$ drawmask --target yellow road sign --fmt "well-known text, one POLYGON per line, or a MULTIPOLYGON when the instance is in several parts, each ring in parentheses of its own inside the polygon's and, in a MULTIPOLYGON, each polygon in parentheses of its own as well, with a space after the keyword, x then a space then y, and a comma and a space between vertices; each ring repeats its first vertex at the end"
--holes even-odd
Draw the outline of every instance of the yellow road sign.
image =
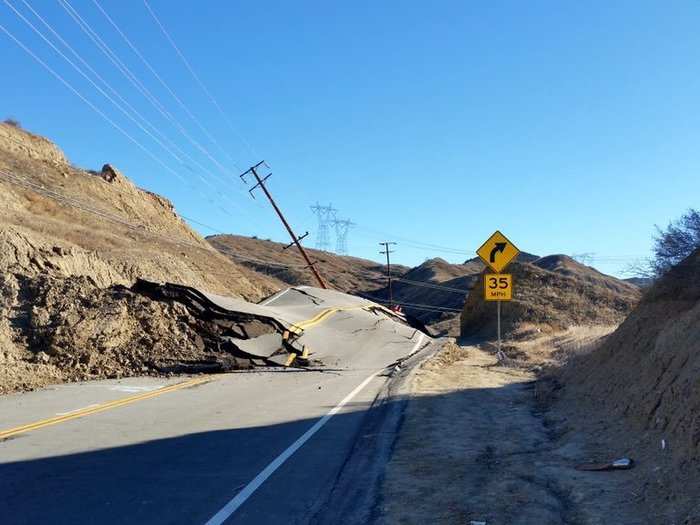
POLYGON ((484 274, 484 298, 488 301, 508 301, 512 300, 512 274, 484 274))
POLYGON ((502 271, 520 252, 515 245, 504 236, 500 231, 496 231, 477 251, 477 255, 491 268, 498 273, 502 271))

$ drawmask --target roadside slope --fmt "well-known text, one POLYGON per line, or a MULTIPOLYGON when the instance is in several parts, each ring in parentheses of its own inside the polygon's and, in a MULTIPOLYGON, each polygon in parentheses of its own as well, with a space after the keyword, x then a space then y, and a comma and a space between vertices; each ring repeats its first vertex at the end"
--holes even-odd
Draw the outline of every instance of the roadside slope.
POLYGON ((236 264, 214 250, 178 216, 169 200, 137 187, 114 167, 107 164, 98 172, 79 169, 71 165, 61 150, 49 140, 3 122, 0 126, 0 392, 24 390, 60 381, 150 373, 166 373, 170 363, 200 363, 229 361, 232 368, 238 365, 233 360, 214 343, 208 344, 205 326, 181 305, 158 301, 130 292, 127 288, 140 278, 184 284, 219 294, 256 300, 278 289, 277 283, 236 264))
POLYGON ((593 346, 572 353, 561 370, 553 370, 543 381, 543 399, 549 409, 553 432, 585 436, 589 457, 594 460, 625 456, 632 458, 637 463, 628 488, 638 506, 648 509, 649 523, 699 523, 700 517, 697 496, 700 491, 700 479, 697 474, 700 464, 700 392, 697 387, 700 381, 700 249, 654 283, 646 292, 638 305, 616 331, 593 346))
POLYGON ((177 282, 231 295, 257 299, 276 289, 276 283, 237 265, 211 248, 206 241, 187 225, 167 199, 137 187, 113 166, 107 164, 98 172, 74 168, 60 149, 48 140, 11 125, 0 123, 0 226, 3 234, 3 266, 0 271, 21 271, 31 275, 46 271, 64 276, 79 275, 91 276, 98 284, 129 284, 139 277, 153 280, 177 282))

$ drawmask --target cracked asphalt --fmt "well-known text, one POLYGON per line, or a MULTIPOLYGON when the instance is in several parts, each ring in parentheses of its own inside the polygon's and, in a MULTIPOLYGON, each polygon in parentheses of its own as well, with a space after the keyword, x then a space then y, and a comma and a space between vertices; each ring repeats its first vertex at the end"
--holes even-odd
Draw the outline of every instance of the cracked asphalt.
POLYGON ((432 342, 427 336, 386 316, 361 309, 365 300, 335 292, 303 287, 284 291, 256 305, 289 323, 307 323, 302 338, 313 358, 323 363, 321 370, 274 369, 209 376, 206 381, 185 383, 188 378, 135 378, 70 384, 0 398, 0 432, 37 421, 43 424, 0 440, 0 515, 4 524, 156 523, 304 523, 323 515, 328 499, 366 423, 371 404, 389 379, 382 371, 432 342), (320 316, 328 308, 337 310, 320 316))

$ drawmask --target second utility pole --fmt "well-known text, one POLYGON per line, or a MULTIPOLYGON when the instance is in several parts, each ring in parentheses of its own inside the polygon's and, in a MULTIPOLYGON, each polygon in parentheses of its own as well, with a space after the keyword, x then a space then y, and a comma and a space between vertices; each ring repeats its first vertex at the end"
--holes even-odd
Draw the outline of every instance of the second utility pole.
POLYGON ((388 295, 390 309, 393 305, 392 282, 391 274, 390 255, 393 251, 389 249, 389 245, 396 245, 396 242, 379 242, 380 246, 384 246, 385 250, 378 253, 382 254, 386 254, 387 264, 387 271, 388 291, 388 295))
POLYGON ((292 240, 292 244, 296 245, 302 256, 322 289, 327 289, 327 285, 317 270, 299 241, 300 237, 295 234, 269 192, 264 183, 271 175, 271 173, 261 179, 256 170, 262 165, 267 166, 263 160, 240 175, 241 179, 245 182, 245 175, 252 174, 257 182, 248 192, 254 197, 252 192, 259 186, 263 191, 273 207, 289 234, 292 240))

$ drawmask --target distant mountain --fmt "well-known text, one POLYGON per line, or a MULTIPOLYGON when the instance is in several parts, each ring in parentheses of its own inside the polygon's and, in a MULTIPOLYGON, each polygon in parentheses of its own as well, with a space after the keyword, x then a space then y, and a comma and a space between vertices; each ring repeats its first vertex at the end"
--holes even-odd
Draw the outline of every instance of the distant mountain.
MULTIPOLYGON (((236 263, 275 280, 280 287, 303 285, 319 286, 308 268, 304 260, 295 247, 285 249, 285 244, 268 240, 228 234, 210 236, 205 239, 221 253, 236 263)), ((386 266, 376 262, 356 257, 339 255, 329 252, 306 248, 307 252, 322 276, 334 288, 344 292, 358 293, 386 286, 386 266)), ((392 264, 392 275, 401 275, 410 269, 405 266, 392 264)))

